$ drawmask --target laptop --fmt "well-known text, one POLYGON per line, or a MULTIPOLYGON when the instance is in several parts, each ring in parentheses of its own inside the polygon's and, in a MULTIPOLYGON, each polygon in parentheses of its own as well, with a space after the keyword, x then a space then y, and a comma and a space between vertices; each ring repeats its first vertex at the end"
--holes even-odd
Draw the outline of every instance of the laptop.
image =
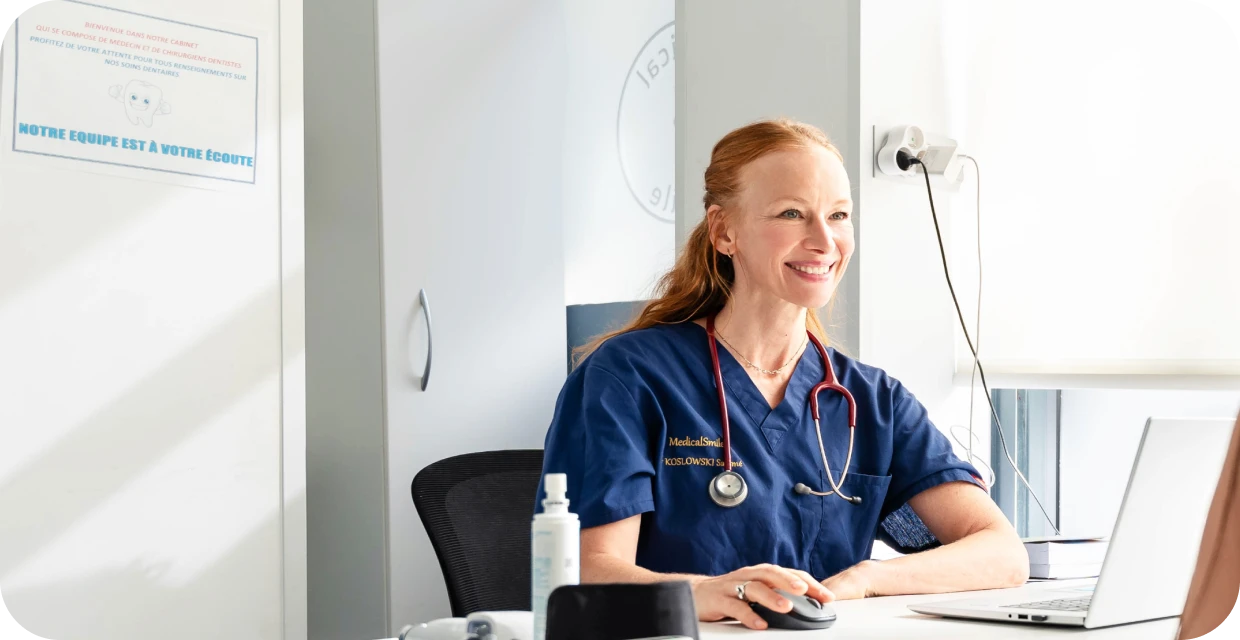
POLYGON ((1040 592, 1027 587, 978 598, 910 605, 914 612, 946 617, 1093 628, 1179 616, 1186 602, 1209 509, 1222 470, 1235 422, 1231 419, 1150 419, 1147 423, 1099 576, 1094 584, 1075 582, 1073 587, 1048 585, 1040 592))

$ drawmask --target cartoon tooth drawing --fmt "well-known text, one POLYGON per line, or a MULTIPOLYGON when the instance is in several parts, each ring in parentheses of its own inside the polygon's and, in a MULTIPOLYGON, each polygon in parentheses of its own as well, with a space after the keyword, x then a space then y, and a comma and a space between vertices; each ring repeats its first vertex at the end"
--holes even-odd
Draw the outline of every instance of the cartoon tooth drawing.
POLYGON ((163 91, 155 85, 136 79, 125 85, 112 85, 109 89, 109 95, 124 105, 126 115, 130 122, 135 125, 141 123, 148 127, 152 126, 155 114, 170 114, 172 109, 169 103, 163 101, 163 91))

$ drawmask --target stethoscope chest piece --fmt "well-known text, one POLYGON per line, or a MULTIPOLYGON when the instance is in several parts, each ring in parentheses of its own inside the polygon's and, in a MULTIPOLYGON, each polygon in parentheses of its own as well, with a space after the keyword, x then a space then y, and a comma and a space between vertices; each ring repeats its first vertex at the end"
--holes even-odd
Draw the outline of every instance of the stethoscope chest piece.
POLYGON ((709 486, 709 493, 712 500, 721 507, 734 507, 742 503, 746 498, 748 493, 747 484, 741 476, 733 471, 723 471, 712 479, 709 486))

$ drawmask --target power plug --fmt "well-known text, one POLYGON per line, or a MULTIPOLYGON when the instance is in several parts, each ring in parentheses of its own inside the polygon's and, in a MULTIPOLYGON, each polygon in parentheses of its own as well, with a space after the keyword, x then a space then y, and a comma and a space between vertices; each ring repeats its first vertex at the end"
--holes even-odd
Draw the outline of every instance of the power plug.
POLYGON ((931 175, 943 175, 948 182, 954 183, 959 182, 962 176, 960 159, 957 153, 957 147, 954 140, 942 139, 946 141, 938 144, 929 143, 918 157, 921 163, 931 175))

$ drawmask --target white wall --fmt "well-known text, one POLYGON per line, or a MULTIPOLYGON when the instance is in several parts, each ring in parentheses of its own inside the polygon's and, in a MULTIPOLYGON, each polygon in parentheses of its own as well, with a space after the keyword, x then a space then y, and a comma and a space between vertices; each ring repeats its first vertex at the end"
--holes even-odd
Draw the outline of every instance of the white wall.
MULTIPOLYGON (((875 2, 861 2, 860 88, 861 170, 856 180, 864 205, 859 220, 863 230, 860 242, 860 358, 900 379, 927 407, 931 417, 944 432, 953 424, 966 425, 968 416, 968 390, 954 386, 954 341, 959 329, 943 273, 925 187, 922 179, 899 181, 873 171, 874 144, 871 132, 876 129, 879 144, 888 128, 902 124, 916 124, 928 132, 950 134, 953 120, 945 84, 951 79, 938 54, 947 43, 945 4, 936 0, 875 2)), ((933 179, 937 212, 950 253, 952 249, 949 233, 959 202, 973 203, 937 177, 933 179)), ((975 418, 984 451, 988 449, 989 420, 982 415, 975 418)))
POLYGON ((859 2, 855 0, 808 2, 797 0, 772 0, 759 3, 742 0, 677 0, 677 57, 679 65, 676 102, 677 198, 677 250, 703 216, 704 173, 715 143, 728 132, 756 120, 787 117, 811 123, 825 131, 841 151, 854 188, 856 233, 860 246, 837 292, 830 332, 835 343, 855 355, 858 344, 858 274, 864 270, 866 213, 859 188, 864 156, 857 115, 859 78, 857 74, 859 2))
MULTIPOLYGON (((1109 535, 1117 515, 1146 420, 1150 417, 1233 418, 1240 407, 1240 391, 1167 391, 1090 389, 1063 391, 1061 408, 1060 477, 1060 507, 1061 529, 1066 535, 1109 535)), ((1172 469, 1168 478, 1175 478, 1172 469)), ((1184 488, 1197 491, 1203 488, 1184 488)))
MULTIPOLYGON (((296 242, 300 217, 298 197, 282 197, 282 180, 299 190, 300 158, 277 163, 298 141, 281 139, 281 110, 296 120, 300 84, 280 77, 280 56, 299 56, 299 47, 280 52, 281 5, 277 0, 162 3, 151 0, 117 0, 112 6, 190 22, 243 29, 264 36, 260 57, 259 156, 273 159, 259 166, 256 186, 216 192, 26 162, 6 154, 0 174, 4 187, 0 218, 0 441, 0 589, 12 615, 31 632, 50 638, 276 638, 304 633, 304 603, 292 602, 285 621, 285 597, 296 599, 302 586, 296 549, 284 545, 299 531, 299 464, 281 467, 282 454, 297 455, 302 271, 297 248, 282 256, 281 242, 296 242)), ((284 17, 296 18, 297 6, 287 2, 284 17)))
POLYGON ((942 8, 941 43, 909 65, 919 74, 939 69, 946 130, 979 159, 984 176, 984 235, 987 281, 983 320, 993 370, 1099 373, 1179 374, 1240 373, 1240 343, 1233 328, 1240 323, 1240 299, 1230 293, 1240 288, 1240 257, 1227 239, 1240 235, 1240 157, 1221 150, 1215 132, 1229 127, 1238 95, 1233 78, 1240 74, 1240 23, 1231 24, 1197 2, 1137 3, 1108 0, 1083 3, 1058 1, 1037 3, 946 3, 942 8))
POLYGON ((631 2, 583 2, 563 1, 568 57, 564 158, 564 220, 565 298, 568 305, 647 299, 654 283, 672 264, 675 252, 674 235, 675 117, 674 0, 642 0, 631 2))

